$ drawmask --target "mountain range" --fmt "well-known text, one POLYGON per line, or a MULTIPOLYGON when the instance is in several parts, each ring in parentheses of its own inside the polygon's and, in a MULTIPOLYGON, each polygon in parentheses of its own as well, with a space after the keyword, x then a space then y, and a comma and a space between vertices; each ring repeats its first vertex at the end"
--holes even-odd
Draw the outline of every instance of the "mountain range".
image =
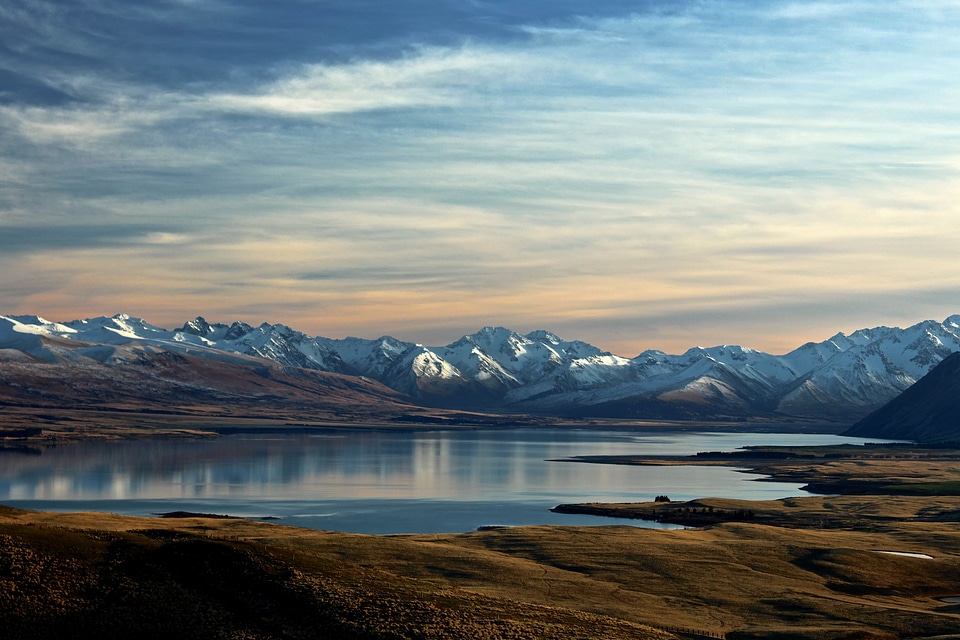
POLYGON ((854 421, 892 400, 952 353, 960 351, 960 314, 940 322, 929 320, 904 328, 875 327, 808 343, 784 355, 773 355, 741 346, 694 347, 677 356, 651 349, 631 358, 615 355, 581 341, 567 341, 545 330, 522 334, 500 327, 486 327, 445 346, 430 347, 385 336, 376 339, 312 337, 281 324, 210 323, 200 316, 171 331, 126 314, 52 323, 36 316, 0 316, 0 384, 18 385, 17 376, 56 370, 60 379, 89 385, 151 362, 179 360, 179 369, 162 379, 182 385, 191 375, 205 379, 193 387, 213 388, 207 377, 226 371, 265 371, 302 378, 324 374, 327 382, 335 379, 364 392, 357 402, 391 403, 461 410, 580 417, 675 419, 785 418, 811 420, 854 421))

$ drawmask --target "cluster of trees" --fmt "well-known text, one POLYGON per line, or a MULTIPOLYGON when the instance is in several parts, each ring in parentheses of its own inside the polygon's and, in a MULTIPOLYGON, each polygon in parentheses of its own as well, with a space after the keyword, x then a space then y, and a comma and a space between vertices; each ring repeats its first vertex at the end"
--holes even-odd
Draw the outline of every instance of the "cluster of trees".
POLYGON ((659 503, 667 503, 671 502, 670 498, 666 495, 659 495, 655 497, 654 502, 659 503))

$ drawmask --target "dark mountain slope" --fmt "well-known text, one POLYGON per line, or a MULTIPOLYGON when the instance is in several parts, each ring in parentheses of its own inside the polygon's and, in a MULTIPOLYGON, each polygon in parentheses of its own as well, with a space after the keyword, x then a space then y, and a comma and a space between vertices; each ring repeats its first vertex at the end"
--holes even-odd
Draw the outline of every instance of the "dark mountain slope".
MULTIPOLYGON (((69 412, 75 419, 88 414, 94 422, 102 422, 104 415, 115 415, 110 421, 123 421, 122 415, 142 413, 200 419, 219 418, 263 419, 273 421, 383 421, 417 410, 407 398, 375 381, 337 374, 285 366, 269 360, 245 357, 218 360, 170 351, 148 345, 89 346, 75 342, 67 348, 59 344, 50 351, 52 363, 27 356, 8 358, 0 354, 0 427, 47 426, 47 417, 69 412)), ((132 417, 127 419, 132 425, 140 419, 132 417)))
POLYGON ((954 353, 943 360, 926 375, 896 398, 852 426, 844 435, 909 440, 921 442, 960 442, 960 353, 954 353))

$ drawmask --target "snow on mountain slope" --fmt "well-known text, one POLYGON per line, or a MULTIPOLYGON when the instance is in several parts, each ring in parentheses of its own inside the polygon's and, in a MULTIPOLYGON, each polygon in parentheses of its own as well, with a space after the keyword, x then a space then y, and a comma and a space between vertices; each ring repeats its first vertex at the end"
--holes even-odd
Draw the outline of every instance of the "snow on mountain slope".
POLYGON ((818 367, 813 368, 786 389, 778 405, 779 411, 787 413, 831 415, 841 408, 854 406, 866 410, 877 408, 895 397, 922 377, 947 356, 960 350, 960 327, 953 316, 942 323, 925 321, 904 329, 882 327, 854 332, 852 340, 831 338, 831 343, 848 347, 835 354, 818 367))
POLYGON ((38 335, 56 335, 73 333, 73 330, 65 325, 48 321, 36 315, 12 315, 10 316, 0 316, 3 319, 13 324, 17 325, 17 331, 24 333, 32 333, 38 335))
POLYGON ((502 327, 485 327, 446 346, 429 347, 385 336, 377 339, 312 337, 281 324, 210 323, 200 316, 173 331, 121 314, 55 324, 35 316, 0 316, 0 360, 28 357, 50 362, 82 359, 115 362, 117 352, 108 348, 136 342, 208 358, 264 358, 288 366, 371 378, 427 403, 522 411, 591 413, 594 406, 603 416, 621 406, 648 406, 650 402, 691 405, 704 414, 785 415, 828 417, 864 414, 906 389, 951 353, 960 351, 960 314, 941 322, 925 321, 904 329, 881 327, 837 334, 823 342, 806 344, 780 357, 735 345, 693 348, 677 356, 651 350, 630 359, 610 354, 581 341, 568 342, 543 329, 523 335, 502 327))
POLYGON ((451 363, 463 374, 473 378, 486 387, 494 391, 506 391, 536 381, 561 364, 563 359, 549 342, 533 340, 502 327, 486 327, 474 334, 464 336, 453 344, 432 350, 441 358, 451 363))
POLYGON ((592 402, 605 390, 612 389, 628 381, 636 379, 636 369, 631 364, 630 360, 609 354, 598 354, 586 357, 568 358, 558 367, 539 380, 510 391, 505 398, 508 404, 516 404, 538 410, 548 410, 552 408, 578 405, 592 402))
MULTIPOLYGON (((12 316, 0 316, 0 350, 17 352, 46 361, 50 361, 54 359, 46 350, 41 337, 44 333, 45 328, 48 323, 37 317, 12 316)), ((8 358, 21 357, 10 354, 8 358)), ((0 354, 1 359, 4 354, 0 354)))
POLYGON ((148 341, 169 339, 173 336, 171 332, 149 324, 141 319, 132 317, 125 314, 118 314, 111 317, 101 317, 67 322, 62 324, 73 333, 59 332, 59 337, 67 337, 81 341, 110 344, 122 344, 136 340, 148 341))
POLYGON ((337 354, 344 363, 352 369, 365 375, 378 378, 395 369, 399 363, 406 361, 412 365, 413 360, 424 350, 419 345, 403 342, 387 336, 372 340, 350 337, 340 340, 326 339, 320 339, 329 349, 337 354))
POLYGON ((823 365, 832 358, 845 350, 831 338, 821 343, 809 342, 779 358, 782 362, 799 376, 807 373, 823 365))
MULTIPOLYGON (((779 388, 796 378, 792 369, 775 356, 737 346, 723 345, 710 348, 695 347, 680 355, 668 355, 660 351, 646 351, 631 360, 609 355, 574 361, 576 375, 558 376, 554 393, 541 390, 537 395, 528 394, 526 399, 540 410, 547 410, 553 407, 585 407, 606 405, 632 398, 656 399, 667 402, 688 401, 703 393, 715 400, 723 399, 722 405, 752 407, 770 404, 769 397, 779 388)), ((516 391, 510 398, 520 400, 522 395, 516 391)))

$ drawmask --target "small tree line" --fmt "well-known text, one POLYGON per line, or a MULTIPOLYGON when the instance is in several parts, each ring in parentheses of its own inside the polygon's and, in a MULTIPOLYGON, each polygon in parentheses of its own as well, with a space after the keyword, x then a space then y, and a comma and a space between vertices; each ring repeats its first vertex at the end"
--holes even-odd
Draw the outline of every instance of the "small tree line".
POLYGON ((29 428, 15 429, 0 429, 0 438, 26 438, 38 436, 42 434, 42 429, 37 427, 27 427, 29 428))
POLYGON ((693 516, 696 515, 731 520, 751 520, 755 519, 755 514, 753 510, 744 509, 732 510, 715 509, 709 505, 708 507, 696 508, 685 507, 682 509, 677 509, 674 513, 693 516))
POLYGON ((681 627, 665 626, 658 626, 656 628, 672 633, 695 637, 696 638, 715 638, 724 639, 726 638, 725 634, 718 632, 699 630, 681 627))

